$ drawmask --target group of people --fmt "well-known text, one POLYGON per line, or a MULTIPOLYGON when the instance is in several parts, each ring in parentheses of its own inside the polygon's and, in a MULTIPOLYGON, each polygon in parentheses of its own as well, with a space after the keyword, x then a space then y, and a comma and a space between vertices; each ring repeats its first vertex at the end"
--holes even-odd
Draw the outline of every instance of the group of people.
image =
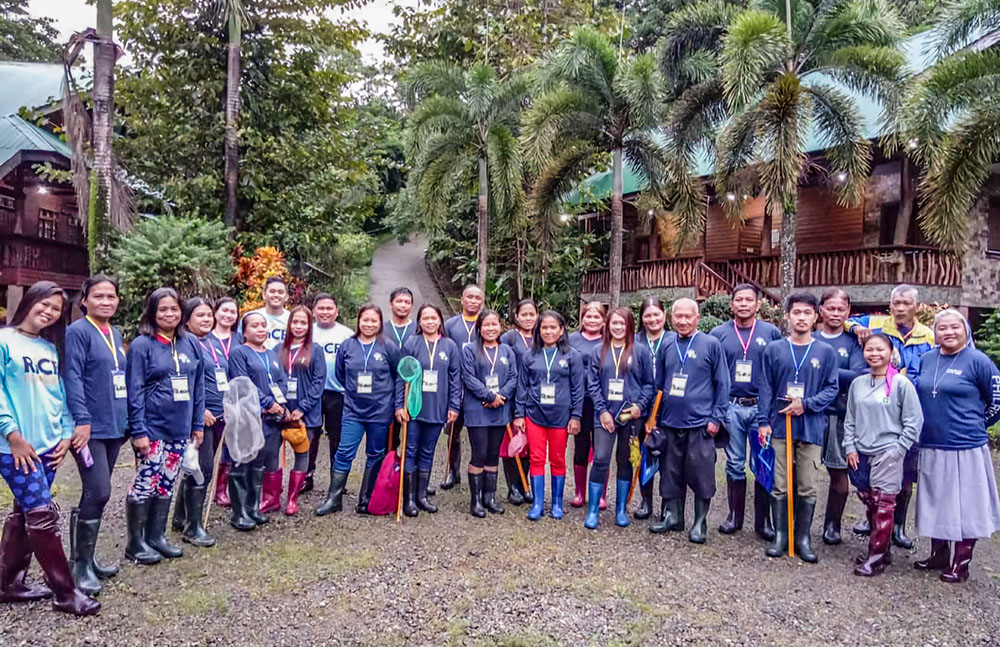
POLYGON ((297 515, 300 494, 313 489, 318 451, 325 431, 331 459, 330 482, 318 517, 341 511, 349 473, 364 440, 365 465, 354 511, 367 515, 381 462, 393 450, 403 456, 403 513, 437 512, 431 477, 438 438, 447 435, 446 491, 461 483, 463 430, 469 434, 469 513, 478 518, 505 513, 497 492, 501 463, 511 505, 529 504, 528 520, 545 516, 548 471, 548 515, 563 518, 568 441, 573 436, 574 498, 587 529, 597 529, 614 463, 614 522, 620 527, 651 516, 653 534, 687 530, 691 543, 708 541, 707 515, 716 492, 716 448, 725 448, 728 513, 718 532, 732 535, 743 528, 749 465, 754 477, 754 529, 771 558, 793 553, 813 563, 812 530, 822 464, 830 475, 822 538, 829 545, 841 543, 841 521, 852 482, 867 510, 855 533, 871 535, 867 553, 857 558, 856 575, 877 575, 891 562, 890 544, 911 549, 905 521, 915 482, 917 534, 931 538, 931 556, 914 564, 950 583, 967 579, 975 541, 1000 529, 1000 506, 986 429, 1000 417, 1000 370, 974 346, 968 322, 958 310, 942 310, 929 328, 917 321, 918 290, 902 284, 892 292, 889 315, 851 317, 851 301, 843 290, 792 294, 784 303, 787 334, 758 316, 760 294, 752 285, 735 285, 731 300, 732 320, 700 333, 698 303, 680 298, 667 310, 657 297, 643 300, 637 322, 631 311, 587 302, 580 311, 580 331, 569 333, 564 316, 526 299, 515 304, 510 330, 476 285, 463 289, 461 313, 446 320, 435 304, 414 305, 411 290, 400 288, 391 293, 389 322, 374 303, 360 308, 354 330, 338 322, 337 301, 328 293, 287 311, 288 289, 278 276, 266 280, 263 308, 241 315, 234 299, 182 298, 170 287, 155 289, 145 302, 137 337, 127 345, 111 322, 120 302, 114 278, 98 274, 84 282, 79 306, 85 316, 66 327, 70 304, 63 289, 44 281, 28 289, 0 338, 0 473, 15 498, 0 542, 0 602, 53 599, 55 608, 82 616, 98 612, 102 582, 119 571, 96 560, 95 550, 120 448, 129 440, 137 466, 126 497, 127 559, 149 565, 184 553, 166 534, 171 500, 176 499, 171 525, 189 545, 206 548, 216 542, 202 524, 207 497, 230 509, 231 526, 246 532, 268 522, 268 513, 280 510, 297 515), (234 461, 225 442, 225 395, 241 376, 256 387, 264 445, 251 460, 234 461), (56 470, 69 454, 76 461, 82 484, 79 504, 71 510, 69 560, 59 537, 60 514, 50 490, 56 470), (410 395, 397 368, 405 356, 420 364, 419 412, 411 417, 410 395), (197 452, 200 473, 178 478, 185 453, 197 452), (285 488, 280 450, 287 440, 295 457, 285 488), (32 553, 44 572, 45 585, 26 579, 32 553), (693 491, 693 521, 685 524, 687 489, 693 491), (657 473, 661 502, 657 512, 652 491, 657 473), (787 455, 794 456, 794 483, 789 483, 787 455), (632 493, 641 500, 630 516, 632 493))

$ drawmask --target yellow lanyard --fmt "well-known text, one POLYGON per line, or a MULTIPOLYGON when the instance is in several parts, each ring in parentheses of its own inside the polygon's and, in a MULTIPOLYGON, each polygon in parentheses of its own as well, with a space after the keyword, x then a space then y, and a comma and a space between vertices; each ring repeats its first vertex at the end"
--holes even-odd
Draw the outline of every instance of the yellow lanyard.
MULTIPOLYGON (((106 336, 95 321, 88 316, 86 316, 87 321, 91 323, 100 334, 101 338, 109 348, 115 364, 115 371, 119 370, 118 354, 113 343, 113 332, 111 332, 106 336)), ((109 326, 109 331, 111 330, 110 325, 109 326)))
POLYGON ((615 346, 611 345, 611 350, 613 358, 615 365, 615 379, 619 379, 619 372, 620 362, 624 352, 624 346, 620 347, 620 351, 616 356, 615 351, 615 346))
POLYGON ((433 370, 433 366, 434 358, 436 353, 436 349, 440 336, 435 340, 434 345, 432 350, 425 337, 424 339, 425 345, 427 348, 429 356, 429 365, 428 370, 433 370))
POLYGON ((164 339, 169 341, 171 347, 171 351, 174 362, 177 375, 181 375, 177 351, 176 352, 175 338, 171 337, 169 339, 162 335, 158 333, 158 336, 164 339))

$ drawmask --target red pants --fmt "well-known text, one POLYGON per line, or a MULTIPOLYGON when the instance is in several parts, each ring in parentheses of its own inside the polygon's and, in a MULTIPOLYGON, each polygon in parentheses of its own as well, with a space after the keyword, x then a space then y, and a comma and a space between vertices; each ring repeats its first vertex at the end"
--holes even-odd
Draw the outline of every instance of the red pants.
POLYGON ((551 466, 551 475, 556 476, 566 476, 566 453, 568 434, 566 428, 543 427, 534 423, 530 418, 526 418, 525 423, 530 459, 530 476, 545 476, 546 452, 548 450, 548 460, 551 466))

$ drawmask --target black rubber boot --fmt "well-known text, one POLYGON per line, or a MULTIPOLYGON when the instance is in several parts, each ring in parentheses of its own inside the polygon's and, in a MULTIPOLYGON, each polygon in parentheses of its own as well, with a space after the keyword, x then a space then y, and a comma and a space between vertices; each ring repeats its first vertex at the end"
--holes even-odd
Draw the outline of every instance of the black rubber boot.
POLYGON ((415 494, 416 504, 420 509, 430 513, 436 513, 438 510, 437 506, 430 502, 427 497, 427 490, 431 473, 428 471, 417 471, 415 483, 416 490, 415 494))
POLYGON ((359 490, 359 497, 355 507, 355 513, 365 515, 369 514, 368 507, 371 495, 373 491, 378 470, 381 466, 381 461, 370 467, 366 466, 364 470, 361 484, 359 490))
POLYGON ((331 513, 342 511, 342 501, 345 487, 349 472, 345 471, 333 470, 331 474, 331 479, 326 498, 324 501, 315 511, 315 516, 324 516, 331 513))
POLYGON ((127 543, 124 554, 127 559, 142 565, 148 565, 160 562, 164 558, 161 554, 148 545, 145 538, 149 514, 150 500, 139 501, 126 497, 126 506, 127 543))
POLYGON ((228 475, 228 492, 230 499, 231 525, 238 530, 246 532, 254 529, 257 525, 256 521, 248 513, 250 495, 249 472, 248 465, 232 465, 228 475))
POLYGON ((416 472, 410 472, 403 475, 403 514, 408 517, 417 517, 419 512, 416 502, 415 494, 416 488, 416 472))
POLYGON ((770 542, 774 541, 775 533, 772 517, 771 498, 770 493, 758 483, 755 483, 754 492, 754 518, 755 532, 760 539, 770 542))
POLYGON ((264 476, 264 466, 257 467, 251 466, 248 469, 248 484, 247 515, 258 525, 266 524, 269 520, 267 516, 260 512, 259 508, 261 499, 264 476))
POLYGON ((894 524, 892 534, 892 544, 898 547, 908 550, 912 550, 914 546, 914 542, 905 534, 905 526, 908 509, 912 494, 912 485, 910 489, 902 489, 898 494, 896 500, 896 507, 894 513, 894 524))
POLYGON ((785 556, 788 551, 788 524, 787 501, 787 497, 771 497, 771 516, 773 520, 773 530, 774 536, 772 541, 765 550, 766 556, 776 558, 785 556))
MULTIPOLYGON (((533 503, 534 499, 531 482, 530 473, 530 461, 528 456, 522 456, 520 459, 524 473, 528 481, 528 489, 524 493, 524 497, 525 503, 533 503)), ((517 478, 520 478, 519 474, 517 478)))
POLYGON ((842 542, 841 529, 843 513, 849 494, 849 482, 846 470, 829 469, 830 485, 824 519, 823 542, 828 545, 837 545, 842 542))
POLYGON ((185 505, 184 493, 188 479, 186 477, 179 480, 174 492, 173 496, 176 500, 174 507, 174 512, 172 517, 171 528, 177 532, 182 532, 184 528, 187 516, 187 511, 185 505))
POLYGON ((183 550, 179 547, 173 545, 166 539, 165 534, 171 501, 170 497, 154 497, 150 497, 149 510, 146 528, 146 541, 149 546, 167 558, 178 558, 183 556, 183 550))
POLYGON ((185 485, 183 500, 187 514, 185 526, 182 535, 182 540, 198 547, 212 547, 216 541, 205 529, 203 525, 203 516, 207 490, 207 486, 197 486, 192 483, 185 485))
POLYGON ((470 490, 470 505, 469 510, 470 514, 481 519, 487 515, 482 503, 483 473, 470 473, 468 475, 470 490))
POLYGON ((689 541, 698 544, 704 544, 707 540, 707 517, 711 502, 711 498, 701 498, 696 496, 694 499, 694 521, 689 533, 689 541))
POLYGON ((661 513, 659 522, 655 523, 650 526, 650 531, 657 534, 662 534, 668 532, 679 532, 684 530, 684 498, 676 498, 672 499, 664 499, 661 508, 661 513))
POLYGON ((814 517, 816 502, 816 497, 799 497, 795 503, 795 548, 797 556, 803 561, 810 563, 816 563, 818 559, 811 546, 811 529, 814 517))
POLYGON ((520 475, 517 468, 516 459, 510 458, 503 458, 502 461, 505 477, 508 487, 508 502, 516 506, 524 505, 525 501, 523 487, 520 480, 520 475))
POLYGON ((483 471, 484 478, 482 496, 483 506, 490 514, 504 514, 504 509, 496 500, 497 481, 498 477, 497 472, 483 471))
POLYGON ((646 485, 640 485, 640 492, 641 498, 639 506, 633 515, 635 519, 642 520, 649 518, 652 514, 653 498, 653 480, 651 479, 646 485))
POLYGON ((72 575, 77 589, 89 596, 97 596, 104 590, 97 573, 94 569, 94 554, 96 547, 96 543, 101 523, 101 519, 88 520, 80 519, 78 508, 72 508, 70 518, 70 563, 72 575))
POLYGON ((448 455, 450 459, 446 476, 440 484, 441 489, 447 491, 460 484, 461 455, 460 440, 460 430, 455 430, 454 436, 451 441, 448 455))
POLYGON ((718 528, 719 532, 723 534, 733 534, 742 529, 745 515, 745 506, 746 484, 746 480, 735 480, 727 478, 727 497, 729 509, 729 513, 727 518, 718 528))

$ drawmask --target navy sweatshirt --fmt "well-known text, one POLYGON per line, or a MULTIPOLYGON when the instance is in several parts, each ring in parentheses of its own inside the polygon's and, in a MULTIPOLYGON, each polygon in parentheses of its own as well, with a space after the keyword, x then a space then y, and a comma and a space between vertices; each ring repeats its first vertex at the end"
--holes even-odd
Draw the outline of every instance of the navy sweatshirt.
POLYGON ((127 380, 129 421, 133 438, 147 437, 151 440, 187 440, 193 431, 203 431, 205 404, 204 370, 195 337, 188 334, 177 338, 174 345, 146 335, 141 335, 133 341, 128 349, 126 375, 127 380), (175 402, 171 377, 182 376, 187 383, 188 400, 175 402))
POLYGON ((565 428, 571 418, 579 420, 582 415, 583 402, 585 394, 585 373, 584 360, 576 350, 569 347, 564 351, 555 346, 550 349, 531 350, 521 354, 518 370, 518 385, 515 401, 515 418, 527 417, 540 427, 565 428), (541 404, 541 388, 545 381, 555 385, 554 404, 541 404), (551 368, 547 370, 547 357, 551 368))
POLYGON ((774 438, 785 439, 785 424, 784 415, 778 412, 790 403, 786 398, 788 384, 797 382, 804 384, 803 415, 792 417, 793 439, 822 446, 828 423, 826 411, 839 392, 837 354, 829 344, 814 342, 810 348, 805 345, 790 345, 788 338, 769 343, 765 350, 763 360, 764 379, 760 384, 758 416, 758 424, 771 426, 774 438), (801 368, 796 381, 795 362, 801 362, 801 368), (794 347, 795 356, 793 360, 791 347, 794 347))
MULTIPOLYGON (((322 423, 322 397, 327 378, 327 370, 324 349, 320 344, 312 343, 310 351, 310 362, 308 368, 304 368, 297 362, 292 366, 291 377, 296 380, 296 398, 289 397, 288 405, 289 411, 300 410, 304 414, 302 421, 309 428, 321 427, 322 423)), ((292 347, 289 359, 294 355, 296 347, 292 347)))
POLYGON ((651 353, 654 382, 658 379, 657 364, 659 360, 661 349, 671 344, 675 334, 664 330, 661 335, 657 340, 650 342, 645 332, 641 331, 636 333, 634 342, 638 345, 644 345, 651 353))
POLYGON ((602 346, 595 349, 591 358, 587 388, 594 405, 594 413, 595 429, 600 426, 600 415, 605 411, 616 417, 624 407, 637 403, 642 414, 648 416, 655 393, 655 385, 652 370, 652 356, 646 346, 634 344, 627 362, 620 361, 616 371, 615 354, 620 358, 624 350, 609 348, 602 362, 601 359, 602 346), (624 379, 622 396, 620 400, 609 400, 609 384, 612 379, 624 379))
POLYGON ((217 369, 221 369, 228 379, 229 371, 229 362, 219 339, 211 333, 205 337, 198 339, 198 346, 205 371, 205 388, 206 400, 205 407, 217 418, 223 418, 224 414, 223 401, 223 393, 219 390, 217 376, 217 369))
MULTIPOLYGON (((421 411, 415 419, 421 422, 443 425, 447 420, 447 414, 449 410, 457 412, 461 409, 463 388, 462 379, 462 358, 457 344, 447 337, 443 336, 437 340, 437 344, 427 342, 422 335, 415 335, 406 340, 401 356, 411 356, 417 358, 425 373, 430 370, 437 371, 437 384, 436 391, 424 391, 422 383, 414 383, 411 388, 421 389, 422 402, 421 411), (431 360, 432 351, 434 355, 431 360)), ((396 386, 396 409, 402 408, 404 401, 404 380, 398 380, 396 386)))
POLYGON ((111 340, 86 319, 79 319, 66 329, 64 382, 68 407, 76 425, 91 425, 91 437, 97 439, 123 438, 128 424, 128 398, 115 398, 112 373, 116 370, 115 356, 117 358, 117 369, 124 372, 127 366, 127 360, 121 333, 111 326, 111 340), (114 344, 114 357, 109 347, 109 343, 114 344))
POLYGON ((518 367, 518 352, 508 345, 501 343, 494 349, 484 348, 481 354, 478 344, 468 344, 462 350, 462 378, 464 383, 465 423, 467 427, 503 426, 511 422, 514 397, 517 389, 518 367), (505 398, 504 406, 494 408, 483 407, 483 402, 492 402, 498 394, 505 398), (497 387, 493 389, 487 388, 487 381, 491 374, 496 377, 497 387))
POLYGON ((499 339, 500 342, 512 348, 518 355, 530 349, 533 342, 531 334, 525 339, 517 329, 512 329, 502 334, 499 339))
POLYGON ((729 370, 721 345, 715 337, 697 331, 691 337, 683 338, 675 334, 664 341, 660 348, 657 388, 663 392, 657 423, 661 426, 683 429, 703 427, 710 421, 722 426, 725 420, 730 389, 729 370), (681 373, 687 376, 683 396, 671 394, 674 376, 681 373))
POLYGON ((570 346, 579 352, 583 361, 585 372, 584 380, 585 396, 585 400, 591 400, 588 384, 587 382, 590 374, 590 369, 591 361, 595 350, 600 349, 603 343, 603 338, 599 337, 594 340, 588 340, 584 338, 582 332, 577 331, 569 335, 568 339, 570 346))
POLYGON ((938 347, 921 356, 920 379, 916 385, 924 416, 924 424, 919 440, 919 447, 946 450, 963 450, 976 448, 988 443, 987 428, 1000 420, 1000 373, 989 357, 975 348, 968 347, 953 355, 942 355, 938 347))
POLYGON ((345 387, 343 418, 361 422, 375 422, 389 424, 394 414, 396 373, 401 351, 396 347, 394 342, 379 337, 368 346, 363 346, 358 337, 352 337, 341 344, 337 352, 336 369, 336 379, 345 387), (371 393, 358 393, 358 376, 365 371, 371 372, 371 393))
POLYGON ((478 338, 475 332, 475 319, 469 323, 465 321, 462 314, 458 314, 448 319, 444 324, 444 329, 445 335, 454 341, 460 349, 467 343, 477 340, 478 338))
POLYGON ((772 324, 758 319, 751 335, 751 328, 740 328, 738 332, 734 320, 728 321, 715 327, 710 334, 721 342, 729 369, 730 377, 730 396, 736 398, 752 398, 758 396, 760 383, 762 379, 761 362, 764 350, 771 341, 783 339, 780 330, 772 324), (737 381, 736 371, 737 361, 751 361, 750 382, 737 381), (744 353, 744 344, 748 345, 744 353))
POLYGON ((283 395, 287 394, 287 376, 279 361, 277 353, 274 349, 268 349, 260 353, 245 344, 232 349, 229 360, 230 364, 230 380, 242 376, 249 377, 256 387, 259 393, 264 435, 268 435, 280 432, 280 425, 275 419, 264 412, 272 406, 276 401, 270 385, 275 384, 280 388, 283 395))
POLYGON ((384 327, 383 335, 387 339, 391 341, 401 349, 409 339, 415 334, 416 323, 412 321, 404 326, 396 326, 390 319, 384 327))
POLYGON ((832 347, 835 352, 838 364, 838 380, 839 392, 838 396, 827 410, 827 414, 833 414, 842 416, 846 414, 847 397, 851 385, 854 379, 863 373, 868 372, 867 364, 864 359, 862 348, 854 335, 843 332, 834 337, 829 337, 821 331, 817 331, 813 334, 815 339, 832 347))

